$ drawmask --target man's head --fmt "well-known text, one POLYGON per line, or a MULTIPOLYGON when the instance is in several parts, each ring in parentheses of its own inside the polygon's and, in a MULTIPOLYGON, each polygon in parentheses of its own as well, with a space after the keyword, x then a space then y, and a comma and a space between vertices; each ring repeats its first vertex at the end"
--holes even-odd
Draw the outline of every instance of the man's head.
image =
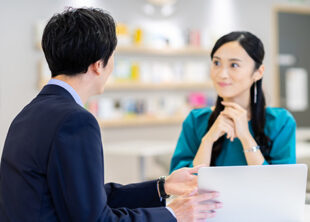
POLYGON ((62 74, 69 76, 73 76, 79 74, 87 72, 89 66, 101 59, 104 67, 106 66, 116 46, 117 42, 114 19, 108 14, 99 9, 87 8, 83 8, 75 9, 69 8, 62 13, 54 15, 49 21, 44 30, 42 40, 42 46, 45 56, 53 77, 62 74))

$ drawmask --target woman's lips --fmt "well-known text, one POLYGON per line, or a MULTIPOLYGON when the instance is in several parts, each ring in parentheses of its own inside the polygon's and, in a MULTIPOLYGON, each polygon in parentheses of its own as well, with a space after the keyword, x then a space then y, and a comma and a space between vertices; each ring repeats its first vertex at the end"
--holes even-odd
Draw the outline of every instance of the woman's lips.
POLYGON ((218 81, 218 85, 221 87, 226 87, 230 85, 231 85, 231 83, 219 82, 218 81))

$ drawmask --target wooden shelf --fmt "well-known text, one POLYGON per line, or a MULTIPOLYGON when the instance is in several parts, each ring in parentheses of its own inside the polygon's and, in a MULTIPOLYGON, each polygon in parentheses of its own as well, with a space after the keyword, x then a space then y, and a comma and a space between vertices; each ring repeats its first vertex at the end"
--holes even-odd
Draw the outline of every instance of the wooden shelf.
POLYGON ((170 47, 164 48, 154 48, 143 46, 120 46, 116 48, 116 53, 123 54, 139 54, 156 55, 179 56, 177 55, 188 56, 186 55, 191 56, 195 55, 200 56, 208 56, 210 55, 210 51, 206 49, 202 48, 195 47, 175 48, 168 48, 170 47))
POLYGON ((213 88, 213 84, 209 81, 210 82, 196 83, 162 83, 158 84, 150 83, 130 82, 109 83, 105 86, 105 90, 109 91, 118 90, 161 90, 165 89, 169 90, 184 89, 209 89, 213 88))
POLYGON ((186 116, 182 116, 162 117, 154 117, 139 116, 135 117, 132 117, 119 119, 113 120, 98 120, 99 123, 102 128, 130 127, 145 126, 149 125, 153 126, 162 125, 167 125, 180 124, 184 121, 185 117, 186 116))

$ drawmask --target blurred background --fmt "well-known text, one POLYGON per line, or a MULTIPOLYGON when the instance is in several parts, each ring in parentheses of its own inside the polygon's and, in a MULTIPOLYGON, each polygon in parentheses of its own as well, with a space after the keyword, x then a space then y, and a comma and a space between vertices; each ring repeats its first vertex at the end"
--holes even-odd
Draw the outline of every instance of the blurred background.
POLYGON ((50 17, 54 14, 62 11, 67 7, 78 7, 89 6, 101 8, 107 11, 115 18, 117 25, 118 44, 115 57, 115 69, 103 95, 92 98, 85 106, 97 117, 102 129, 102 136, 104 148, 106 181, 112 181, 121 183, 136 182, 168 174, 170 159, 174 150, 183 121, 190 110, 194 108, 213 105, 216 97, 209 75, 210 51, 216 40, 222 35, 235 30, 244 30, 252 32, 264 42, 266 54, 265 65, 264 88, 268 105, 285 107, 292 112, 298 123, 297 142, 297 156, 300 163, 310 163, 310 131, 309 84, 310 60, 310 0, 263 0, 257 1, 237 0, 29 0, 1 1, 0 17, 0 155, 10 123, 20 110, 35 96, 50 77, 50 73, 44 59, 40 44, 43 28, 50 17))

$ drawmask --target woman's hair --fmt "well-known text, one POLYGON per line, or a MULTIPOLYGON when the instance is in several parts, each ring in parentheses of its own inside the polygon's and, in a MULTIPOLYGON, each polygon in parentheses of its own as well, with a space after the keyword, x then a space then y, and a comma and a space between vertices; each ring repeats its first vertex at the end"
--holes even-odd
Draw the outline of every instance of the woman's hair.
MULTIPOLYGON (((265 99, 264 94, 262 88, 262 79, 261 79, 251 85, 250 94, 251 99, 250 103, 251 107, 251 123, 254 134, 254 138, 257 143, 261 148, 263 154, 267 161, 271 159, 269 155, 271 148, 270 139, 266 136, 264 132, 265 120, 265 99), (254 101, 254 92, 255 84, 257 88, 256 103, 254 101)), ((255 62, 255 70, 257 70, 262 64, 264 57, 264 47, 260 39, 255 36, 249 32, 232 32, 225 35, 218 39, 213 48, 211 54, 211 59, 213 59, 214 54, 220 47, 226 43, 231 42, 238 42, 240 45, 255 62)), ((222 110, 224 110, 224 106, 220 103, 224 100, 219 95, 216 102, 215 108, 211 115, 208 123, 208 127, 207 132, 210 129, 222 110)), ((222 149, 222 144, 225 139, 225 135, 222 135, 213 145, 211 157, 211 166, 215 166, 216 160, 220 153, 222 149)))

